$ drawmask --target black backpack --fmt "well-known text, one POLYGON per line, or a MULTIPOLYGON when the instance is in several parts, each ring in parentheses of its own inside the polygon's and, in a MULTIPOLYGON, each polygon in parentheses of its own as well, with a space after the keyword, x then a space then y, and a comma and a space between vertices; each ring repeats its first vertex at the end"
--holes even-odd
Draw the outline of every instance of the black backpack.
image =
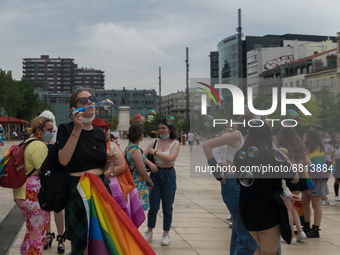
MULTIPOLYGON (((43 210, 48 212, 53 211, 58 212, 62 211, 65 207, 66 203, 69 174, 69 167, 60 164, 58 155, 59 151, 58 146, 58 141, 49 149, 48 154, 42 165, 40 169, 41 171, 40 176, 41 186, 40 190, 38 194, 38 198, 40 206, 43 210)), ((69 134, 72 133, 68 129, 68 125, 65 125, 69 134)))

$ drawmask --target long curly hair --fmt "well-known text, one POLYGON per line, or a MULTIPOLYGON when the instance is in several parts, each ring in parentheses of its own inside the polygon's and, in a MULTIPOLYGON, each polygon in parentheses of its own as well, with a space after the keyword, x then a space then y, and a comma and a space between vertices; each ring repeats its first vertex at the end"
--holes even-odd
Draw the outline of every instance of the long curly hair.
POLYGON ((288 156, 295 164, 304 160, 306 156, 306 148, 302 140, 296 131, 293 127, 282 127, 279 131, 277 139, 277 143, 278 147, 282 147, 288 150, 288 156))
POLYGON ((318 148, 320 152, 324 151, 324 147, 322 139, 318 131, 310 129, 309 129, 305 131, 307 137, 307 141, 305 143, 307 147, 307 152, 308 154, 313 152, 314 151, 318 148))

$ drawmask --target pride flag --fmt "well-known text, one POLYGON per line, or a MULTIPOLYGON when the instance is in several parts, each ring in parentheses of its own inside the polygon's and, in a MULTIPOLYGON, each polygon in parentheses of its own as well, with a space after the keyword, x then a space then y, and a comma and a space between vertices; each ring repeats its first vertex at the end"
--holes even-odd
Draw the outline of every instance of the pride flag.
POLYGON ((323 151, 320 151, 320 149, 318 146, 314 151, 308 154, 308 156, 311 161, 313 166, 311 167, 309 167, 308 172, 309 176, 313 178, 323 178, 328 179, 329 177, 329 173, 327 167, 327 165, 325 159, 325 155, 323 151))
POLYGON ((80 178, 77 188, 83 199, 87 214, 88 255, 96 254, 107 255, 111 254, 118 255, 150 255, 155 253, 135 226, 109 193, 100 178, 92 174, 87 173, 80 178))
POLYGON ((4 146, 3 138, 0 134, 0 146, 4 146))

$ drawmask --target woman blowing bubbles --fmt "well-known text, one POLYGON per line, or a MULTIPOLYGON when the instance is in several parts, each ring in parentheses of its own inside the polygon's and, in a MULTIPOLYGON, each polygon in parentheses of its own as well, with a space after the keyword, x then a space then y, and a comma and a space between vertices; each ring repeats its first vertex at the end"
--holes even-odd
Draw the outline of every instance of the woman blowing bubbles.
MULTIPOLYGON (((85 112, 74 111, 71 116, 72 122, 66 124, 60 125, 58 131, 59 161, 64 166, 68 165, 70 176, 68 190, 68 197, 65 210, 65 225, 67 238, 71 241, 72 253, 77 255, 86 254, 87 241, 86 220, 86 211, 81 197, 77 189, 77 185, 81 176, 87 173, 93 174, 100 177, 105 185, 110 194, 109 181, 103 174, 110 166, 110 164, 118 160, 118 158, 115 154, 107 154, 104 132, 102 130, 92 125, 91 122, 94 118, 95 114, 95 108, 87 108, 85 112)), ((90 107, 95 101, 95 97, 85 90, 78 90, 71 95, 70 100, 70 111, 83 107, 90 107)))

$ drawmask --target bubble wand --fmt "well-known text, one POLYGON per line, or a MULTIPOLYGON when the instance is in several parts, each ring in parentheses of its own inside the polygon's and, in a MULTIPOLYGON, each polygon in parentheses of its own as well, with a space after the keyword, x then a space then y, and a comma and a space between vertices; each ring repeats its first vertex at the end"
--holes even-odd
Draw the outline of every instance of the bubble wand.
POLYGON ((87 107, 84 107, 84 106, 80 108, 74 110, 70 112, 70 114, 71 116, 74 111, 82 112, 85 112, 87 108, 88 109, 89 108, 102 107, 106 110, 112 110, 114 103, 108 99, 104 99, 106 100, 103 100, 99 102, 93 104, 87 107))

